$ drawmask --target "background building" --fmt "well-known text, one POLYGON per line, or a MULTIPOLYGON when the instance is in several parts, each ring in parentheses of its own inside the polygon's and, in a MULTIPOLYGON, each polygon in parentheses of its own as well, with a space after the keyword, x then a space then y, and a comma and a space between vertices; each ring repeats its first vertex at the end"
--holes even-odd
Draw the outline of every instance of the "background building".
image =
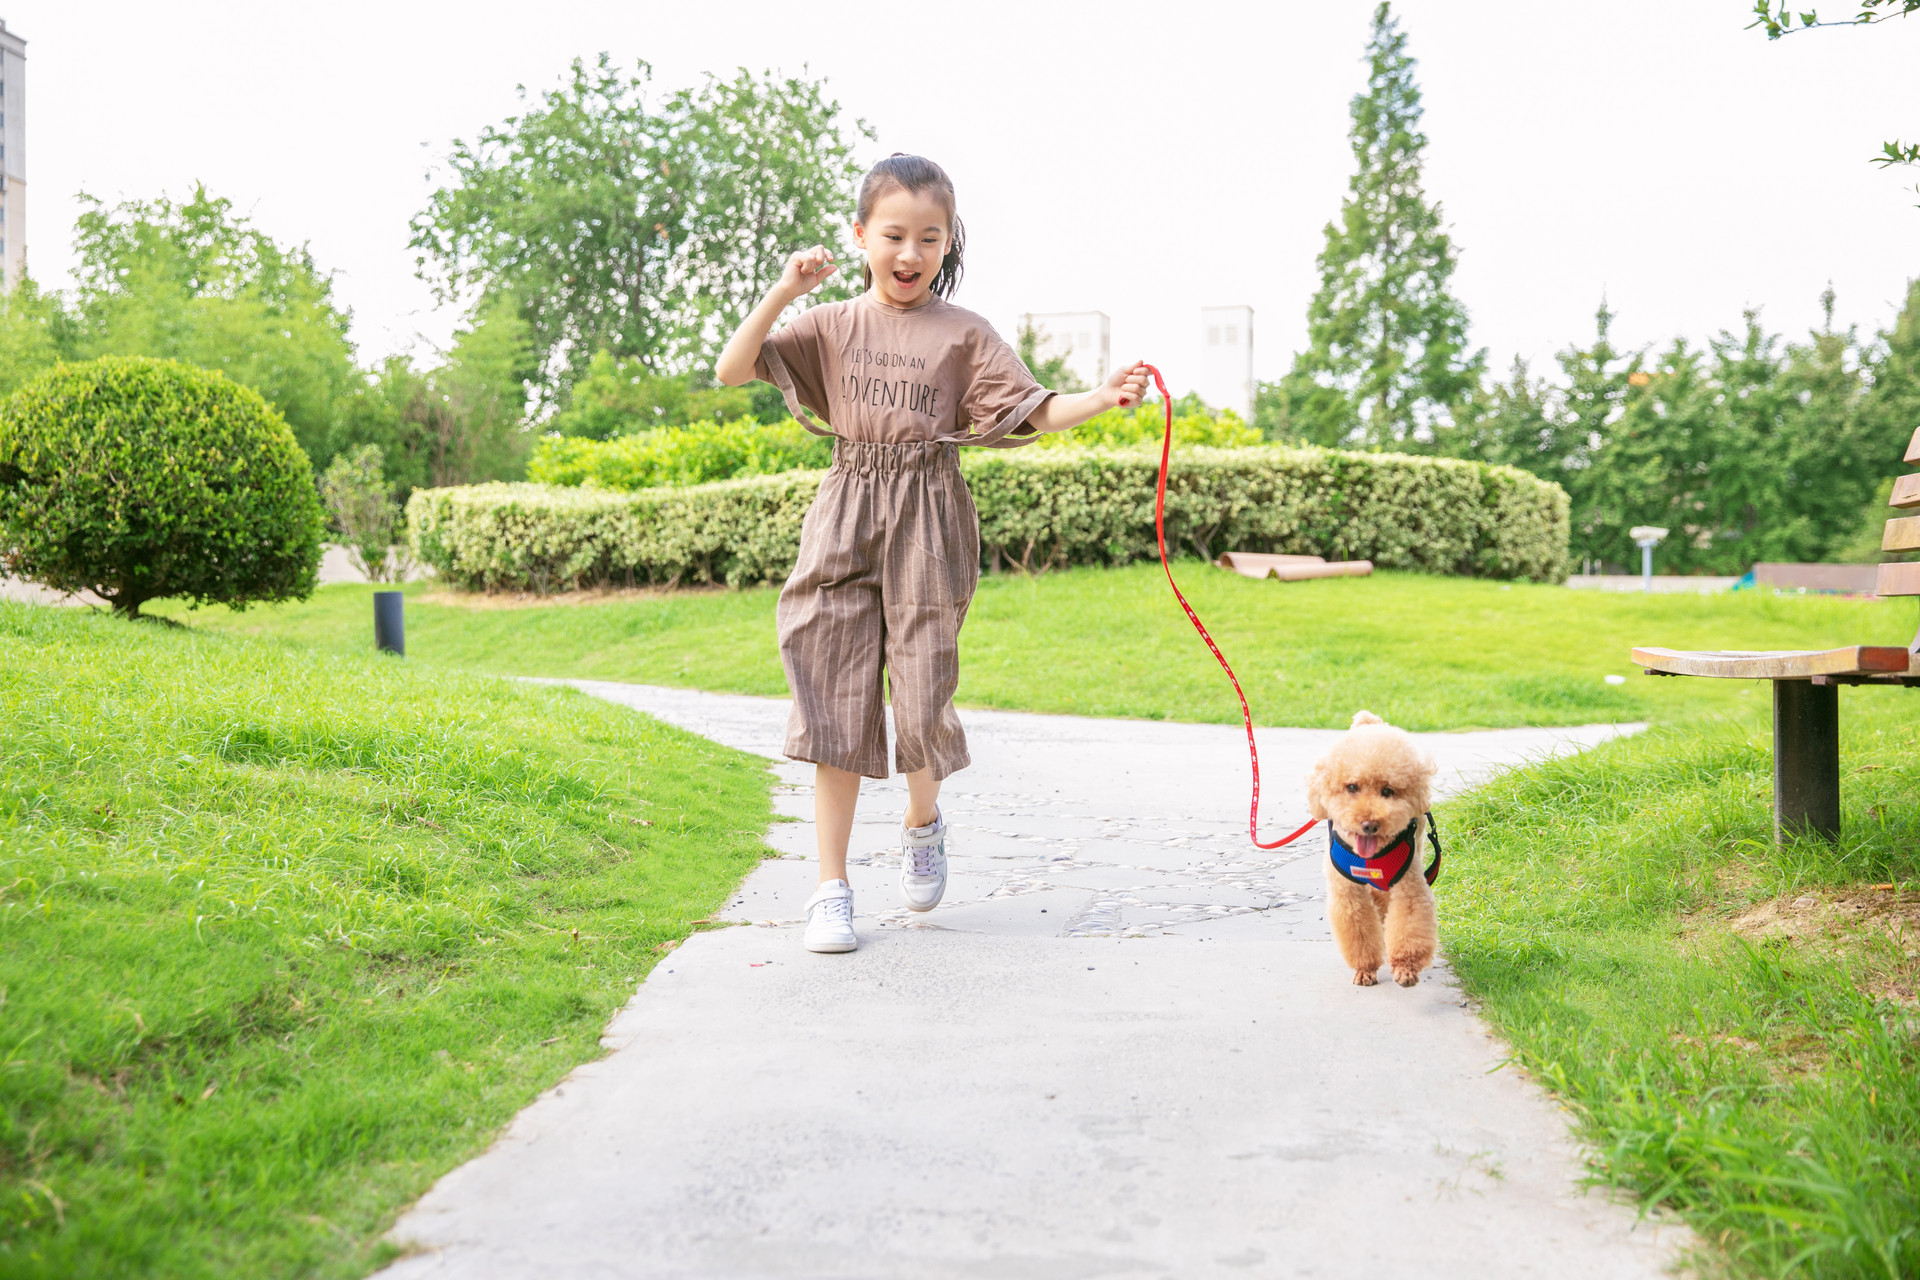
POLYGON ((1042 361, 1064 356, 1068 369, 1090 388, 1099 386, 1107 377, 1111 367, 1109 318, 1103 311, 1025 314, 1021 318, 1021 325, 1034 327, 1039 336, 1035 351, 1036 358, 1042 361))
POLYGON ((0 18, 0 285, 9 291, 24 277, 26 244, 26 188, 24 168, 24 82, 25 40, 7 31, 4 20, 0 18))
POLYGON ((1254 403, 1252 308, 1248 306, 1201 307, 1202 347, 1200 366, 1192 387, 1211 408, 1233 410, 1251 423, 1254 403))

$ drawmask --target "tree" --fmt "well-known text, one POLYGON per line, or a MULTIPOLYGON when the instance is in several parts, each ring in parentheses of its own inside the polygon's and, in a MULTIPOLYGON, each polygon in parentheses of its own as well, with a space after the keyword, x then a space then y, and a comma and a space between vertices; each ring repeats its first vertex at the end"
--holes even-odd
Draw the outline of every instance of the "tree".
POLYGON ((1039 383, 1051 390, 1068 393, 1081 392, 1089 388, 1068 368, 1068 354, 1063 354, 1044 360, 1039 359, 1038 347, 1048 336, 1024 319, 1017 333, 1016 347, 1019 357, 1039 383))
POLYGON ((1484 387, 1469 410, 1436 435, 1436 451, 1446 456, 1471 458, 1551 475, 1562 468, 1559 416, 1565 400, 1545 378, 1533 378, 1528 361, 1516 355, 1506 382, 1484 387))
POLYGON ((402 512, 384 475, 384 456, 379 446, 369 444, 336 455, 319 480, 319 492, 354 566, 371 582, 403 582, 412 563, 407 547, 396 544, 396 535, 405 523, 402 512))
POLYGON ((1466 350, 1467 314, 1447 288, 1456 264, 1454 246, 1443 228, 1440 207, 1427 201, 1420 182, 1426 136, 1418 130, 1423 111, 1404 37, 1384 2, 1375 11, 1367 53, 1368 89, 1352 99, 1350 139, 1357 167, 1338 221, 1328 225, 1318 262, 1323 281, 1308 310, 1309 342, 1280 387, 1282 404, 1275 413, 1293 433, 1319 443, 1405 447, 1429 440, 1462 411, 1478 386, 1486 352, 1466 350))
POLYGON ((420 370, 408 357, 390 357, 362 388, 329 445, 329 456, 348 453, 365 444, 381 448, 385 478, 402 495, 414 488, 520 478, 532 441, 527 415, 530 381, 537 359, 526 324, 512 298, 493 300, 473 323, 456 333, 454 344, 439 364, 420 370))
POLYGON ((128 201, 112 207, 84 194, 76 232, 77 267, 70 344, 77 356, 137 355, 176 359, 204 368, 216 369, 257 390, 284 416, 308 456, 322 458, 343 398, 351 393, 355 378, 347 315, 333 304, 330 279, 319 271, 307 249, 282 246, 233 211, 231 200, 213 197, 200 185, 189 200, 128 201))
POLYGON ((0 295, 0 400, 64 357, 73 356, 74 335, 72 322, 57 294, 43 293, 30 277, 23 277, 9 295, 0 295))
MULTIPOLYGON (((793 250, 821 242, 838 250, 844 263, 855 253, 849 234, 855 187, 863 172, 840 125, 840 104, 826 96, 824 82, 798 78, 779 79, 769 70, 756 77, 742 67, 731 81, 708 76, 701 88, 676 92, 664 110, 665 144, 684 194, 681 249, 670 278, 675 323, 667 366, 707 374, 731 332, 780 276, 793 250)), ((834 289, 815 300, 845 297, 858 273, 844 267, 834 289)), ((876 134, 862 121, 854 120, 851 134, 871 140, 876 134)))
MULTIPOLYGON (((517 116, 482 131, 476 143, 456 142, 448 161, 453 181, 437 189, 411 225, 419 272, 446 299, 512 295, 529 328, 539 360, 538 395, 544 405, 560 406, 597 353, 640 362, 652 373, 704 372, 725 336, 778 271, 792 247, 817 242, 843 246, 857 168, 835 103, 817 82, 746 74, 675 94, 655 111, 646 99, 650 68, 643 62, 627 76, 604 53, 592 67, 576 59, 567 80, 517 116)), ((871 138, 865 123, 854 121, 853 132, 871 138)))
POLYGON ((596 354, 585 375, 574 384, 568 406, 549 420, 547 429, 560 435, 605 440, 667 426, 680 426, 700 421, 729 421, 757 415, 753 389, 746 387, 702 387, 685 377, 653 373, 637 358, 623 362, 604 351, 596 354))

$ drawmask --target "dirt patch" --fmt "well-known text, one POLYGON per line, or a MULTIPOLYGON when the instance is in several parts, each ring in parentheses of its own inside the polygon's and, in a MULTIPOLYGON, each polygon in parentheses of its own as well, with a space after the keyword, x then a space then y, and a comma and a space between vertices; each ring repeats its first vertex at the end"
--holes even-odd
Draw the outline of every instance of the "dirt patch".
POLYGON ((1756 905, 1730 922, 1732 931, 1757 943, 1781 941, 1849 960, 1862 991, 1911 1009, 1920 1009, 1920 892, 1888 885, 1813 891, 1779 897, 1756 905))
POLYGON ((1838 939, 1863 929, 1878 930, 1899 944, 1908 955, 1920 954, 1920 892, 1888 886, 1815 891, 1776 898, 1756 905, 1731 922, 1732 930, 1756 941, 1783 936, 1795 940, 1838 939))
POLYGON ((545 594, 526 592, 467 592, 450 589, 441 589, 418 597, 419 603, 481 611, 603 604, 655 600, 672 597, 721 593, 731 590, 727 586, 702 584, 674 587, 592 588, 545 594))

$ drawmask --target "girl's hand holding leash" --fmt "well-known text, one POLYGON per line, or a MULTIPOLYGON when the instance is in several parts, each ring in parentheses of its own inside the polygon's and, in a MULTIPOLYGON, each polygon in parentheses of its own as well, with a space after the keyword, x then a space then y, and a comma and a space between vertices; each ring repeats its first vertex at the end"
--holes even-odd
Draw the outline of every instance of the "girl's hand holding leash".
POLYGON ((1134 405, 1143 401, 1152 373, 1152 367, 1144 362, 1135 362, 1116 371, 1099 387, 1091 391, 1073 394, 1057 394, 1044 401, 1028 418, 1028 425, 1040 432, 1068 430, 1109 409, 1134 405))
POLYGON ((1136 362, 1131 366, 1118 370, 1109 377, 1103 389, 1114 396, 1114 406, 1124 408, 1140 403, 1144 398, 1151 375, 1151 366, 1143 362, 1136 362))

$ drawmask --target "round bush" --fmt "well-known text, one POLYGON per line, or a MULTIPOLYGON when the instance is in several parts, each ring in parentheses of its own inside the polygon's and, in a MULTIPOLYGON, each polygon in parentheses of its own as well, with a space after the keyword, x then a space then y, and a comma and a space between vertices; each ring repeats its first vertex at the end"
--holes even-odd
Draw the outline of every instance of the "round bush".
POLYGON ((309 596, 316 584, 325 519, 308 460, 282 417, 254 390, 183 362, 110 356, 85 363, 58 365, 0 404, 0 568, 60 591, 92 590, 125 616, 137 616, 143 602, 165 596, 234 606, 309 596))

